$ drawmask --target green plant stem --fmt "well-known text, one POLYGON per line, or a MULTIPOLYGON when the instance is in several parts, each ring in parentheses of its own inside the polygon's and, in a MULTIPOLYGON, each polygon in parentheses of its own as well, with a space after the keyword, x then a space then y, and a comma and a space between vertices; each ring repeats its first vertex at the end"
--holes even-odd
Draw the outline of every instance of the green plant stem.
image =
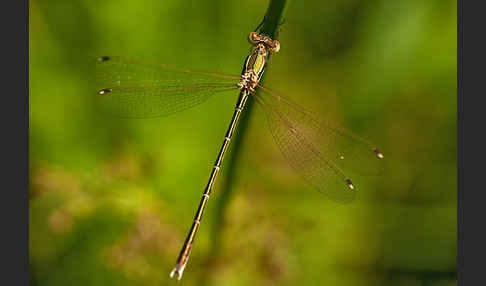
POLYGON ((288 0, 270 0, 269 6, 265 15, 265 20, 260 30, 260 33, 264 34, 274 39, 278 39, 278 33, 279 27, 283 22, 288 0))
MULTIPOLYGON (((211 255, 213 259, 219 257, 219 252, 221 244, 222 234, 225 224, 225 216, 226 210, 230 202, 234 195, 234 190, 233 185, 237 178, 237 169, 241 155, 241 151, 244 140, 244 136, 247 132, 249 125, 249 120, 254 108, 254 99, 250 95, 244 111, 241 116, 231 148, 232 150, 226 166, 226 177, 221 191, 221 195, 216 203, 216 209, 214 213, 215 219, 212 225, 211 238, 212 243, 211 250, 211 255)), ((278 36, 278 29, 283 20, 286 6, 289 0, 270 0, 269 6, 265 15, 265 20, 259 31, 262 34, 264 34, 274 39, 278 36)))

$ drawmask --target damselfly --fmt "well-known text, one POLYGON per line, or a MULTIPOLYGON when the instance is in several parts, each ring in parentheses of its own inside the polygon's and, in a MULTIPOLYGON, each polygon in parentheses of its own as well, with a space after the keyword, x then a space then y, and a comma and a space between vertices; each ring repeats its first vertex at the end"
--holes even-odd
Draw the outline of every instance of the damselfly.
POLYGON ((280 48, 280 42, 252 31, 248 38, 253 47, 244 64, 241 76, 191 70, 121 58, 104 56, 97 59, 97 77, 100 83, 97 99, 104 111, 126 118, 145 118, 166 116, 195 106, 205 101, 214 94, 231 90, 239 90, 239 95, 233 116, 202 197, 193 222, 175 266, 169 276, 177 275, 177 279, 181 279, 185 267, 208 200, 238 121, 249 96, 253 96, 265 112, 271 133, 284 156, 292 167, 312 186, 335 201, 344 203, 352 201, 355 196, 355 187, 344 171, 356 164, 365 169, 371 170, 376 167, 375 162, 383 158, 383 154, 374 146, 355 134, 320 120, 314 115, 282 95, 261 85, 260 81, 264 72, 271 53, 277 53, 280 48))

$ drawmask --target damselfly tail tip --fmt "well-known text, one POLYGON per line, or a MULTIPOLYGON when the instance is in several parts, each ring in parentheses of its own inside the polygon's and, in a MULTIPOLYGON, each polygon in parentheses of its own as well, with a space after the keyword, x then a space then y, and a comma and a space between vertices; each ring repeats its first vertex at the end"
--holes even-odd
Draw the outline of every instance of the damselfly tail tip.
POLYGON ((113 90, 109 88, 105 89, 102 89, 98 91, 99 96, 100 95, 103 95, 111 92, 113 90))
POLYGON ((185 266, 186 265, 183 265, 177 264, 173 269, 170 274, 170 278, 174 278, 175 275, 177 280, 181 280, 185 266))
POLYGON ((345 180, 348 187, 352 190, 354 190, 355 187, 349 178, 348 178, 345 180))
POLYGON ((100 56, 102 57, 98 57, 97 60, 100 62, 102 62, 110 60, 110 57, 106 56, 100 56))
POLYGON ((371 149, 373 150, 373 151, 379 159, 383 159, 384 157, 384 155, 376 148, 371 149))

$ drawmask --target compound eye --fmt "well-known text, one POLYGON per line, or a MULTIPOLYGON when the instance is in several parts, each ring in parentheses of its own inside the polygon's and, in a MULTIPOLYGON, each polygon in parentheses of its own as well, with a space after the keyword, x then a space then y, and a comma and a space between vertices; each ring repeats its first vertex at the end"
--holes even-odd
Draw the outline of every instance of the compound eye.
POLYGON ((274 53, 275 51, 275 53, 279 51, 280 49, 280 44, 276 39, 273 43, 273 47, 272 49, 274 53))
POLYGON ((260 39, 258 34, 255 32, 251 32, 248 37, 249 42, 254 45, 254 44, 258 43, 260 39))

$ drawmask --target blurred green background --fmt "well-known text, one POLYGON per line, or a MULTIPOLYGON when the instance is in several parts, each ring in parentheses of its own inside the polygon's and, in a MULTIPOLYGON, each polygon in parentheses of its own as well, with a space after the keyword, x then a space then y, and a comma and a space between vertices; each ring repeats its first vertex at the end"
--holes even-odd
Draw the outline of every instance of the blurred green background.
MULTIPOLYGON (((216 215, 228 174, 224 164, 207 210, 181 284, 186 285, 391 285, 456 285, 456 54, 456 1, 386 0, 315 1, 290 1, 280 35, 281 51, 272 58, 265 80, 265 85, 281 91, 304 106, 376 143, 385 154, 385 172, 369 180, 351 205, 338 205, 307 186, 286 163, 268 131, 263 112, 256 105, 242 145, 231 196, 222 220, 217 220, 216 215)), ((123 0, 93 1, 31 0, 30 5, 29 65, 30 101, 30 265, 31 285, 176 285, 169 276, 192 219, 232 114, 237 93, 219 94, 200 106, 166 118, 142 120, 123 120, 100 114, 94 106, 90 61, 101 55, 118 55, 180 66, 238 74, 249 49, 246 36, 262 19, 269 2, 264 0, 233 1, 123 0)))

